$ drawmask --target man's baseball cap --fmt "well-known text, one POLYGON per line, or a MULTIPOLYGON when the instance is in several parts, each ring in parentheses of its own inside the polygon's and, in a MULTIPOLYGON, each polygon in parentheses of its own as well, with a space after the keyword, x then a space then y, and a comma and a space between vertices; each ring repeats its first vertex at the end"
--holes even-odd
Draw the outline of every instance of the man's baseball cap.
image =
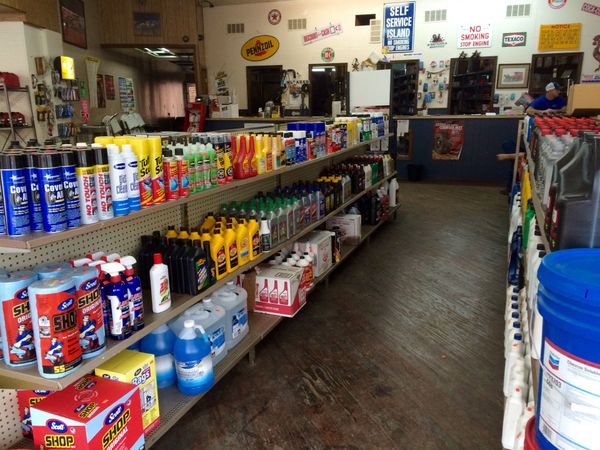
POLYGON ((561 88, 561 86, 556 82, 549 82, 545 87, 546 92, 556 89, 556 90, 560 90, 561 88))

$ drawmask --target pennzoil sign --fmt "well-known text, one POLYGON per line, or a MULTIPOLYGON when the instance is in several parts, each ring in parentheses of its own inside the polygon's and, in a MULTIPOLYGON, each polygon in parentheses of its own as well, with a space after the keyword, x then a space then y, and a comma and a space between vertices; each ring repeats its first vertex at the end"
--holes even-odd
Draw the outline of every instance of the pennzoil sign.
POLYGON ((276 37, 268 35, 260 35, 251 38, 241 47, 241 56, 248 61, 263 61, 273 56, 278 50, 280 45, 278 40, 276 37))

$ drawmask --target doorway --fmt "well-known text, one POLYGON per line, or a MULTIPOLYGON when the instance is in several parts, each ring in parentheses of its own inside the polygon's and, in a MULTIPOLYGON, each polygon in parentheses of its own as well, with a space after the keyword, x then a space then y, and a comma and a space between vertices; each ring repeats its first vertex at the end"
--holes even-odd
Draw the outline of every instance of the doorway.
POLYGON ((266 101, 272 101, 276 104, 280 104, 281 98, 281 90, 282 65, 275 65, 271 66, 246 66, 247 90, 247 105, 249 115, 257 115, 259 107, 264 109, 266 101))
POLYGON ((310 93, 310 105, 311 115, 316 116, 332 116, 332 101, 340 101, 341 105, 342 111, 347 111, 348 92, 348 72, 347 63, 333 63, 331 64, 309 64, 309 71, 310 93))

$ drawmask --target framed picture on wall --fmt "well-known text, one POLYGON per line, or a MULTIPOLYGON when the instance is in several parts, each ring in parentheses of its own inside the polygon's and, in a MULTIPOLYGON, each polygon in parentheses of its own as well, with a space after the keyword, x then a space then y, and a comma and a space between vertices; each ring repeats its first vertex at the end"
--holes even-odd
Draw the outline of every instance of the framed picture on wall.
POLYGON ((525 88, 528 86, 530 67, 530 63, 525 63, 521 64, 498 64, 497 88, 500 89, 525 88))
POLYGON ((87 49, 87 38, 86 33, 85 10, 83 0, 60 0, 60 13, 63 41, 65 42, 82 48, 87 49))
POLYGON ((96 77, 97 87, 97 100, 98 108, 106 108, 106 95, 105 88, 104 79, 103 75, 99 74, 98 73, 96 77))
POLYGON ((139 36, 161 36, 161 22, 160 13, 133 12, 133 21, 134 35, 139 36))
POLYGON ((104 75, 104 82, 105 86, 106 98, 108 100, 115 100, 115 90, 114 77, 111 75, 104 75))

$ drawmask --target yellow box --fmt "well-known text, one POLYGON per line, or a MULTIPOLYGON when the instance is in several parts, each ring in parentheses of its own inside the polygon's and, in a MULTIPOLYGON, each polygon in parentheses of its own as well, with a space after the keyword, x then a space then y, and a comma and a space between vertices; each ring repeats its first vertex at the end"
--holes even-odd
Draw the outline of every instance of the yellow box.
POLYGON ((95 375, 101 377, 136 385, 139 387, 141 401, 143 425, 145 435, 158 426, 160 422, 160 418, 156 372, 154 355, 130 350, 125 350, 95 369, 95 375))

